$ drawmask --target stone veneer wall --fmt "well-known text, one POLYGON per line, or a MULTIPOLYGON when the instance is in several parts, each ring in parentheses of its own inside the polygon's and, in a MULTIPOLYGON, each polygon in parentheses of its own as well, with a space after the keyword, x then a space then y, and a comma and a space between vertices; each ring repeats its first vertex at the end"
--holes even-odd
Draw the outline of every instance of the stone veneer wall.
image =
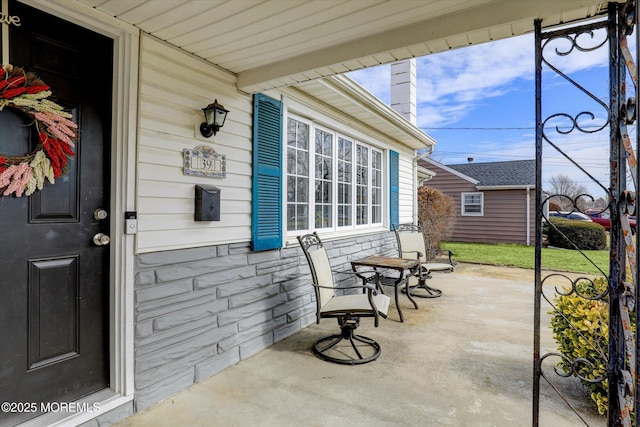
MULTIPOLYGON (((264 252, 252 252, 248 243, 233 244, 142 254, 136 260, 135 307, 135 404, 137 412, 142 410, 249 357, 315 322, 315 300, 308 265, 300 246, 264 252)), ((391 231, 324 242, 333 268, 351 270, 350 260, 369 255, 397 255, 396 237, 391 231)))

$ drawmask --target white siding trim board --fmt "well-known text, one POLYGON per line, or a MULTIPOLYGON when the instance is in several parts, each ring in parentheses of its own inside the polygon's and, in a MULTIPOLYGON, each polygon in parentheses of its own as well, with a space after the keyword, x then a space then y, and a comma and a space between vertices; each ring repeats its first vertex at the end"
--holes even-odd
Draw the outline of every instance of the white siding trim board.
POLYGON ((481 186, 476 186, 477 190, 480 191, 503 190, 528 190, 535 187, 534 183, 529 185, 509 185, 481 186))
POLYGON ((294 88, 288 88, 283 92, 281 97, 273 93, 267 95, 276 98, 281 98, 285 108, 285 124, 288 114, 292 114, 314 122, 318 125, 343 134, 344 135, 380 149, 388 150, 390 146, 388 139, 384 134, 361 123, 353 120, 349 120, 345 115, 324 104, 320 104, 313 98, 294 88))
POLYGON ((477 184, 481 182, 460 172, 438 162, 430 158, 423 158, 423 160, 428 163, 445 171, 465 180, 473 184, 477 184))

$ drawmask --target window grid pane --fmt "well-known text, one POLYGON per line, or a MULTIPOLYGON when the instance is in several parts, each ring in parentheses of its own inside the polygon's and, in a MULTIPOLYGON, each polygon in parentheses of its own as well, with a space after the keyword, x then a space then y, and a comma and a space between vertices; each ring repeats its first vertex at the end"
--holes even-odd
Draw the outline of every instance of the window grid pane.
POLYGON ((338 226, 350 226, 352 223, 351 209, 352 199, 352 150, 353 142, 342 138, 338 138, 338 157, 337 161, 338 169, 338 175, 337 179, 338 187, 338 226))
POLYGON ((368 158, 369 152, 368 148, 357 144, 356 151, 356 175, 357 179, 356 186, 356 221, 357 225, 368 224, 368 165, 369 161, 368 158))
POLYGON ((378 224, 382 222, 382 153, 374 150, 372 150, 371 171, 371 223, 378 224))
POLYGON ((296 120, 289 118, 287 128, 287 226, 288 230, 307 230, 309 227, 309 174, 309 125, 296 120))
POLYGON ((315 138, 315 228, 327 228, 333 226, 332 222, 331 207, 333 203, 332 191, 333 181, 332 159, 333 151, 333 135, 317 128, 315 138))

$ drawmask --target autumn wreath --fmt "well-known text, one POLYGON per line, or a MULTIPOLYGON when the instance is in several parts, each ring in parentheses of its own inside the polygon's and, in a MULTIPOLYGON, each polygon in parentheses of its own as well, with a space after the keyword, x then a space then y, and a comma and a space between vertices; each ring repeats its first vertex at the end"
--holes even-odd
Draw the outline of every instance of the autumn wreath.
POLYGON ((39 142, 32 152, 19 156, 7 156, 0 153, 0 190, 5 197, 14 194, 18 197, 31 195, 36 189, 42 190, 46 178, 52 184, 65 173, 68 158, 74 155, 73 149, 77 126, 72 120, 72 115, 64 110, 61 106, 48 99, 51 95, 50 87, 32 72, 26 72, 21 68, 6 64, 0 71, 0 110, 6 107, 14 108, 31 118, 38 134, 39 142))

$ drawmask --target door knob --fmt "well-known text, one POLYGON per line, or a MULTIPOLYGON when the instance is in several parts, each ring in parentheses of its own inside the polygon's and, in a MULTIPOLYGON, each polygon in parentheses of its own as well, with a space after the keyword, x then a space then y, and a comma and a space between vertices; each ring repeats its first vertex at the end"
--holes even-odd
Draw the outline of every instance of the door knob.
POLYGON ((100 246, 104 246, 109 244, 110 242, 110 238, 109 236, 102 233, 98 233, 93 237, 93 241, 95 245, 100 246))

